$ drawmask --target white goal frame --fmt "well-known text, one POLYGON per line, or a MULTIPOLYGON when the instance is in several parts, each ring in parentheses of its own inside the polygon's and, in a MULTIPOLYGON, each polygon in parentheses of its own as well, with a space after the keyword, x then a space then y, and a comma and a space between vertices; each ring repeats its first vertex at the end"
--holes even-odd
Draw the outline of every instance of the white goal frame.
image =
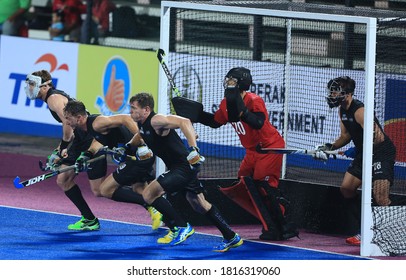
MULTIPOLYGON (((348 23, 366 24, 366 30, 365 83, 365 97, 364 101, 365 109, 364 117, 363 164, 363 178, 372 178, 372 155, 374 108, 375 82, 375 69, 377 22, 376 18, 317 13, 288 11, 254 8, 227 6, 207 4, 167 1, 161 1, 161 8, 160 37, 160 48, 168 52, 169 48, 170 24, 170 12, 172 8, 207 11, 208 12, 217 12, 252 15, 268 16, 280 18, 293 19, 304 19, 348 23)), ((362 185, 361 233, 362 239, 361 248, 360 252, 361 256, 382 256, 384 255, 377 245, 371 243, 373 234, 371 228, 373 223, 372 218, 371 198, 372 184, 372 179, 370 180, 363 180, 362 185)), ((167 114, 168 101, 167 97, 168 81, 163 70, 159 69, 158 112, 167 114)), ((161 161, 157 166, 158 173, 165 169, 161 161)), ((285 95, 288 100, 289 95, 289 84, 287 83, 285 95)), ((289 48, 285 56, 289 58, 289 48)), ((288 60, 285 64, 289 64, 288 60)))

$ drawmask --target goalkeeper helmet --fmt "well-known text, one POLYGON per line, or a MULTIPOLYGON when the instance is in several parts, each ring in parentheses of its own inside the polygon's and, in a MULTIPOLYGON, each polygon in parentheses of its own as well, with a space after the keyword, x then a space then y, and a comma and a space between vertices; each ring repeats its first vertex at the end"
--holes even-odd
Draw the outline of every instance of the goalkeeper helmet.
POLYGON ((347 76, 343 76, 330 80, 327 85, 327 93, 326 100, 330 108, 338 107, 342 102, 348 94, 353 94, 355 87, 355 81, 349 77, 347 76))
POLYGON ((249 89, 251 84, 252 84, 252 77, 249 69, 242 67, 235 67, 237 68, 232 68, 226 75, 224 79, 223 84, 224 88, 228 88, 227 87, 229 83, 229 80, 235 80, 237 85, 240 90, 244 90, 245 91, 249 89))

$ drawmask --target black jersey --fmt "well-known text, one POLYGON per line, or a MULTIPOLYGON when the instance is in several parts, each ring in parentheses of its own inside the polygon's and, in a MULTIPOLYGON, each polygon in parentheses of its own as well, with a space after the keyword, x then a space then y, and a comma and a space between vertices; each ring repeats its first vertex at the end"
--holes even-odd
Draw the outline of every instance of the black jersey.
POLYGON ((132 139, 133 135, 127 127, 123 126, 112 128, 107 134, 103 134, 95 131, 93 127, 93 121, 101 114, 93 114, 88 116, 86 124, 87 126, 87 131, 99 142, 103 145, 111 148, 125 145, 127 143, 132 139))
MULTIPOLYGON (((361 125, 356 122, 355 117, 355 112, 360 108, 364 107, 364 105, 360 100, 353 99, 350 106, 347 111, 340 106, 340 112, 341 120, 343 124, 349 133, 354 144, 357 149, 357 152, 361 152, 363 147, 363 129, 361 125)), ((374 120, 375 124, 377 125, 384 135, 384 142, 390 142, 389 138, 384 132, 378 120, 375 115, 374 120)), ((375 144, 374 147, 375 149, 375 144)))
POLYGON ((340 110, 340 114, 341 120, 343 124, 349 133, 356 148, 357 147, 361 152, 363 145, 363 130, 362 126, 358 123, 356 122, 355 117, 355 112, 360 108, 364 107, 364 105, 361 101, 354 99, 353 100, 349 108, 346 111, 341 105, 340 110))
POLYGON ((151 119, 156 113, 152 111, 143 124, 138 121, 138 124, 142 138, 155 155, 161 158, 167 167, 170 169, 174 166, 181 165, 185 165, 190 166, 187 160, 188 152, 184 144, 179 136, 175 130, 171 129, 168 135, 164 136, 161 136, 156 133, 154 129, 151 125, 151 119))
MULTIPOLYGON (((52 88, 50 89, 49 89, 45 98, 45 102, 46 104, 48 99, 51 95, 58 94, 59 94, 67 98, 68 100, 69 101, 73 99, 73 98, 68 95, 68 94, 63 91, 52 88)), ((62 123, 62 121, 56 112, 55 112, 50 109, 50 112, 54 118, 57 122, 62 123)))

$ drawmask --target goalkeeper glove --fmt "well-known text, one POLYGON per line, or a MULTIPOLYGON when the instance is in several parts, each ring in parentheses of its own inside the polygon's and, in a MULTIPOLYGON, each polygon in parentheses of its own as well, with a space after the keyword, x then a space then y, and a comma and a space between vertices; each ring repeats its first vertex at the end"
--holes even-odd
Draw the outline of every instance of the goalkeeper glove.
POLYGON ((231 122, 238 122, 240 119, 241 115, 243 115, 247 113, 247 109, 245 105, 241 96, 240 91, 238 87, 228 87, 225 89, 226 107, 227 105, 228 121, 231 122))

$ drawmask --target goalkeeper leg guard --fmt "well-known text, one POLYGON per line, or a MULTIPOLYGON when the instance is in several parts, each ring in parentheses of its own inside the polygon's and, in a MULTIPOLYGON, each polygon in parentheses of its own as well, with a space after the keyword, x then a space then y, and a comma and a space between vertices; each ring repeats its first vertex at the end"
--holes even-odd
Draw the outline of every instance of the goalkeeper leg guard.
POLYGON ((241 180, 228 187, 221 187, 219 190, 226 196, 232 200, 241 207, 256 218, 260 219, 253 203, 249 196, 247 195, 248 191, 248 190, 244 181, 242 177, 241 180))
MULTIPOLYGON (((285 216, 285 212, 290 203, 287 199, 283 197, 279 189, 269 186, 268 182, 262 181, 256 181, 255 184, 260 193, 265 196, 266 204, 268 210, 272 219, 280 232, 279 240, 285 240, 289 239, 293 237, 299 237, 297 228, 295 224, 291 222, 288 223, 285 216)), ((271 240, 275 240, 274 237, 275 237, 273 232, 267 232, 265 229, 259 239, 271 240)))
POLYGON ((265 203, 261 194, 260 194, 251 177, 241 177, 241 180, 237 183, 229 187, 224 188, 220 188, 220 191, 252 215, 260 220, 263 226, 264 230, 267 234, 268 240, 281 240, 281 229, 277 225, 277 223, 273 220, 265 203))

